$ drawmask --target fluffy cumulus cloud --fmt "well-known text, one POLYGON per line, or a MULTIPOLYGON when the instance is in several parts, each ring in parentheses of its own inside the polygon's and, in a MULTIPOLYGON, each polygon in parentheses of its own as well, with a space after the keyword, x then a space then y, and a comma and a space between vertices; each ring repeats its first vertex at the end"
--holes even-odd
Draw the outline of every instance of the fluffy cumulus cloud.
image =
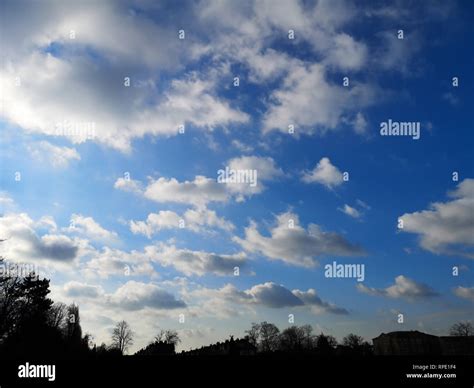
POLYGON ((142 250, 133 250, 129 252, 118 249, 107 247, 94 251, 89 260, 84 263, 83 271, 86 276, 106 278, 114 276, 144 276, 154 278, 160 277, 156 267, 171 268, 187 276, 200 276, 212 274, 219 276, 233 276, 235 267, 239 267, 239 273, 247 264, 247 258, 244 252, 233 254, 221 254, 199 250, 181 249, 172 244, 159 243, 145 246, 142 250))
POLYGON ((245 292, 245 293, 251 297, 250 301, 257 304, 261 304, 268 307, 274 308, 291 307, 304 305, 303 301, 286 288, 280 285, 273 283, 265 283, 254 286, 245 292))
POLYGON ((300 225, 298 215, 290 212, 280 214, 276 218, 276 225, 270 231, 270 236, 265 236, 260 233, 257 228, 257 224, 253 221, 245 230, 245 234, 244 238, 234 237, 234 241, 240 245, 244 249, 249 252, 260 254, 270 259, 277 260, 281 260, 292 265, 311 267, 316 265, 318 257, 327 255, 336 256, 361 256, 366 254, 363 248, 348 241, 340 234, 333 232, 326 232, 319 226, 315 224, 309 224, 308 228, 306 229, 300 225))
POLYGON ((243 156, 227 161, 226 166, 229 172, 229 176, 225 184, 230 192, 236 196, 237 201, 242 201, 245 197, 260 193, 265 189, 264 182, 269 182, 284 176, 283 172, 276 164, 274 160, 270 157, 243 156), (240 175, 243 178, 245 173, 253 175, 248 175, 248 179, 236 179, 232 182, 232 173, 236 174, 236 178, 240 175))
POLYGON ((176 299, 176 297, 170 293, 156 285, 151 283, 145 283, 134 281, 129 281, 120 287, 112 294, 108 296, 109 303, 126 310, 139 310, 144 308, 161 309, 172 309, 185 307, 186 305, 182 300, 176 299))
POLYGON ((62 264, 72 263, 81 256, 88 247, 87 241, 76 238, 71 238, 62 234, 39 234, 36 229, 38 224, 25 213, 10 213, 0 217, 0 234, 5 241, 1 243, 2 255, 10 260, 20 262, 29 262, 38 260, 47 261, 51 263, 62 264))
POLYGON ((106 279, 113 276, 139 276, 156 277, 158 275, 151 262, 151 255, 154 248, 151 246, 145 247, 143 251, 132 250, 130 253, 119 249, 114 249, 106 246, 99 250, 94 251, 89 260, 83 265, 83 273, 89 277, 98 277, 106 279))
POLYGON ((357 110, 371 104, 375 97, 375 90, 364 84, 355 85, 349 89, 341 85, 332 85, 326 78, 324 65, 319 64, 294 68, 285 80, 282 87, 274 91, 270 96, 273 103, 265 114, 263 121, 263 132, 275 130, 288 133, 288 125, 294 125, 296 135, 302 133, 307 134, 324 133, 330 130, 336 130, 341 122, 347 119, 348 115, 352 115, 348 108, 357 110))
POLYGON ((342 184, 344 181, 342 172, 335 166, 331 162, 329 158, 323 157, 316 165, 313 170, 304 172, 302 176, 302 181, 306 183, 318 183, 323 185, 331 189, 342 184))
MULTIPOLYGON (((125 177, 118 178, 114 184, 115 189, 134 193, 152 201, 160 203, 169 203, 188 204, 203 209, 211 202, 224 203, 234 199, 239 202, 244 201, 246 197, 261 193, 265 189, 264 182, 269 182, 284 176, 283 172, 271 157, 244 156, 227 161, 223 168, 217 169, 215 178, 198 175, 192 180, 179 181, 175 178, 161 177, 157 179, 151 179, 145 187, 141 182, 125 177)), ((169 213, 162 216, 168 218, 168 222, 173 222, 170 217, 173 217, 169 213)))
POLYGON ((454 289, 454 294, 461 298, 463 298, 471 301, 474 302, 474 287, 465 287, 459 286, 454 289))
POLYGON ((146 283, 130 280, 110 293, 105 292, 101 286, 97 285, 93 285, 76 281, 71 281, 64 284, 59 291, 59 295, 66 297, 69 300, 80 300, 85 302, 94 300, 96 304, 105 308, 113 308, 128 311, 134 311, 146 309, 167 310, 187 307, 185 302, 175 296, 156 284, 152 283, 146 283))
POLYGON ((142 194, 143 188, 141 182, 138 181, 130 178, 129 176, 125 177, 121 177, 116 180, 114 184, 114 188, 120 190, 127 192, 130 192, 138 195, 142 194))
POLYGON ((110 231, 104 228, 96 221, 91 217, 85 217, 79 214, 73 214, 70 219, 70 226, 64 230, 70 233, 77 233, 85 236, 93 240, 108 242, 115 241, 118 237, 117 232, 110 231))
POLYGON ((402 275, 400 275, 395 278, 395 283, 389 287, 380 289, 378 288, 372 288, 362 284, 357 284, 357 289, 361 292, 375 296, 383 296, 391 298, 404 298, 411 301, 434 297, 438 295, 433 289, 426 285, 415 281, 402 275))
POLYGON ((445 202, 436 202, 430 205, 429 209, 411 213, 406 213, 399 217, 403 222, 403 226, 400 230, 405 232, 418 234, 421 247, 426 250, 436 254, 443 254, 463 256, 474 259, 474 179, 465 179, 448 195, 452 198, 445 202))
POLYGON ((196 275, 201 276, 205 274, 211 274, 227 276, 233 276, 235 267, 241 268, 246 265, 247 261, 246 254, 242 252, 235 254, 218 254, 210 252, 200 251, 195 251, 187 249, 179 249, 171 245, 165 245, 158 248, 155 256, 154 261, 165 267, 173 267, 178 271, 187 276, 196 275))
POLYGON ((161 178, 151 181, 145 189, 143 194, 146 198, 157 202, 164 203, 168 202, 190 204, 201 207, 211 202, 226 202, 229 198, 229 194, 224 185, 217 183, 216 179, 208 178, 204 176, 196 176, 194 180, 180 182, 174 178, 161 178))
POLYGON ((185 45, 179 45, 176 26, 165 26, 131 13, 126 3, 103 2, 100 7, 84 3, 65 6, 52 2, 33 7, 44 20, 37 20, 38 16, 31 17, 30 23, 14 23, 21 17, 25 20, 21 7, 9 3, 4 11, 10 16, 4 28, 11 33, 0 35, 14 37, 6 41, 2 38, 2 47, 6 47, 6 65, 0 74, 0 78, 5 95, 3 114, 4 118, 28 131, 54 136, 63 136, 75 143, 94 140, 123 151, 129 151, 132 140, 148 134, 167 136, 177 134, 179 125, 188 124, 203 128, 207 128, 248 121, 248 115, 235 109, 215 94, 215 80, 210 76, 197 77, 196 73, 191 72, 172 80, 165 92, 157 90, 157 77, 150 69, 170 70, 176 68, 183 59, 192 56, 185 45), (50 49, 53 45, 61 46, 61 56, 50 49), (104 60, 97 60, 89 52, 99 52, 104 60), (126 76, 130 77, 130 87, 124 87, 126 76), (109 91, 106 99, 103 95, 104 90, 109 91), (107 34, 103 30, 107 25, 107 34))
MULTIPOLYGON (((296 133, 319 134, 338 129, 340 123, 353 122, 359 134, 365 126, 360 111, 374 102, 377 87, 352 79, 350 88, 331 81, 328 73, 335 71, 358 71, 369 65, 385 69, 399 67, 402 58, 411 58, 405 46, 393 39, 381 39, 382 50, 377 60, 370 61, 368 44, 348 31, 351 22, 372 15, 363 15, 350 2, 322 0, 310 3, 299 1, 280 2, 258 1, 243 4, 202 2, 175 10, 174 18, 152 18, 146 14, 161 14, 166 4, 157 4, 104 1, 99 5, 83 2, 68 5, 50 1, 32 5, 26 18, 21 2, 10 2, 2 8, 5 18, 0 36, 5 60, 0 76, 4 97, 3 118, 27 131, 52 137, 61 136, 73 143, 95 141, 125 152, 131 151, 133 140, 147 136, 175 136, 180 125, 203 130, 232 126, 249 122, 250 116, 219 94, 219 85, 228 81, 230 64, 237 64, 248 70, 249 81, 260 84, 277 81, 268 91, 265 110, 262 115, 262 131, 286 130, 291 123, 297 128, 296 133), (287 38, 289 29, 295 31, 295 43, 306 43, 316 62, 277 48, 277 42, 287 38), (188 26, 185 40, 177 39, 180 26, 188 26), (203 70, 201 64, 203 58, 212 65, 203 70)), ((63 165, 68 160, 78 159, 73 149, 55 148, 55 162, 63 165)))
POLYGON ((346 309, 339 307, 332 303, 326 302, 319 297, 314 289, 308 289, 307 291, 293 290, 293 294, 303 301, 305 305, 311 306, 311 309, 315 314, 329 312, 327 313, 339 314, 344 315, 349 313, 346 309))
POLYGON ((102 297, 105 293, 102 287, 97 285, 91 285, 86 283, 82 283, 77 281, 70 281, 63 285, 63 289, 64 293, 67 297, 76 298, 97 298, 102 297))
POLYGON ((258 284, 246 290, 238 290, 235 286, 228 284, 218 289, 213 289, 201 287, 194 290, 189 293, 188 297, 199 299, 205 299, 209 301, 214 301, 218 300, 239 305, 246 307, 255 307, 259 306, 277 309, 282 308, 301 307, 305 307, 315 314, 323 313, 342 314, 348 314, 347 310, 322 300, 317 295, 315 289, 310 289, 306 291, 295 290, 291 291, 282 285, 277 284, 273 282, 265 282, 267 283, 258 284))

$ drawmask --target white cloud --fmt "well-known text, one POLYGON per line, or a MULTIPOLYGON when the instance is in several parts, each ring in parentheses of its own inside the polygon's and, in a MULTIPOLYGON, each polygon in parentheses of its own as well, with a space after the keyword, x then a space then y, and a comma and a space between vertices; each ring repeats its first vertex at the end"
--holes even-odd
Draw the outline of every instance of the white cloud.
POLYGON ((0 217, 0 235, 3 239, 7 239, 1 245, 2 255, 9 260, 20 262, 31 262, 37 260, 46 261, 52 264, 67 264, 73 262, 83 254, 88 247, 87 241, 58 234, 47 234, 39 235, 35 229, 38 225, 25 213, 16 214, 12 213, 0 217))
POLYGON ((173 309, 186 307, 186 304, 182 300, 176 299, 176 297, 170 293, 156 285, 151 283, 144 283, 131 280, 120 287, 112 294, 108 296, 108 302, 125 310, 140 310, 144 308, 161 309, 173 309))
POLYGON ((156 284, 152 283, 146 283, 130 280, 110 293, 106 293, 101 285, 94 285, 75 281, 71 281, 64 284, 60 288, 56 290, 60 297, 64 297, 70 300, 78 300, 84 302, 93 302, 97 306, 104 308, 118 309, 122 311, 136 311, 146 309, 166 310, 186 307, 186 305, 182 300, 178 299, 172 294, 156 284))
POLYGON ((366 133, 368 123, 364 115, 360 112, 358 112, 355 117, 353 121, 353 123, 354 131, 358 134, 362 135, 366 133))
POLYGON ((384 70, 394 70, 404 74, 410 74, 410 67, 416 59, 416 55, 421 47, 421 39, 417 31, 410 31, 404 30, 404 39, 398 39, 398 30, 389 30, 378 33, 379 43, 374 51, 372 56, 374 64, 378 67, 384 70))
POLYGON ((363 284, 357 284, 357 289, 361 292, 375 296, 383 296, 393 298, 404 298, 411 301, 419 299, 434 297, 438 295, 433 289, 426 285, 415 281, 402 275, 400 275, 395 278, 395 283, 387 288, 381 289, 368 287, 363 284))
POLYGON ((79 154, 75 148, 57 146, 50 143, 46 141, 39 141, 41 142, 32 143, 28 146, 28 150, 34 159, 40 162, 46 162, 50 164, 56 168, 64 168, 68 167, 69 163, 74 160, 80 160, 81 158, 79 154))
POLYGON ((318 257, 327 255, 338 256, 360 256, 365 255, 364 249, 347 241, 343 236, 333 232, 325 232, 317 224, 310 224, 306 231, 299 223, 298 215, 289 212, 280 214, 276 218, 276 226, 271 229, 269 237, 264 236, 257 230, 257 226, 253 221, 245 230, 245 238, 235 237, 232 239, 243 247, 246 251, 263 255, 271 259, 277 260, 281 260, 289 264, 307 267, 316 266, 318 257))
POLYGON ((258 176, 260 180, 269 181, 275 179, 284 175, 283 171, 278 167, 276 165, 275 161, 270 157, 246 156, 231 159, 226 163, 232 169, 238 170, 241 169, 245 170, 248 169, 254 169, 258 171, 258 176))
POLYGON ((216 81, 191 73, 173 81, 164 93, 157 94, 155 81, 146 82, 144 87, 124 87, 123 82, 124 75, 130 74, 130 70, 118 68, 112 70, 108 68, 96 66, 85 57, 63 59, 47 54, 35 52, 21 62, 7 65, 4 71, 0 72, 0 81, 5 94, 4 102, 3 117, 27 131, 52 136, 64 136, 73 143, 82 143, 89 140, 96 141, 125 152, 131 151, 131 140, 147 135, 158 136, 170 136, 177 135, 179 126, 189 124, 197 128, 210 129, 234 123, 243 123, 248 121, 248 115, 232 108, 229 103, 216 96, 214 92, 216 81), (15 80, 19 76, 23 81, 21 86, 15 86, 15 80), (103 90, 109 91, 107 100, 103 98, 103 90))
POLYGON ((150 213, 147 217, 146 221, 130 221, 130 230, 135 234, 141 234, 145 235, 149 238, 154 234, 164 229, 178 228, 180 223, 181 217, 177 213, 170 211, 160 211, 157 213, 150 213))
POLYGON ((474 253, 473 249, 474 243, 472 236, 474 236, 474 179, 464 179, 457 187, 454 191, 449 194, 452 200, 445 202, 436 202, 430 205, 429 210, 425 210, 412 213, 406 213, 399 217, 403 222, 403 228, 399 229, 404 232, 415 233, 420 235, 420 243, 421 247, 435 254, 443 254, 463 256, 470 258, 474 258, 474 253))
MULTIPOLYGON (((352 80, 350 89, 331 82, 327 73, 334 71, 356 72, 368 66, 385 69, 406 69, 420 45, 415 32, 406 35, 405 41, 396 39, 395 31, 380 33, 380 47, 373 59, 368 57, 368 45, 348 31, 351 23, 379 13, 386 15, 387 10, 378 9, 361 12, 350 2, 321 0, 313 3, 298 1, 283 2, 261 1, 239 4, 205 1, 173 11, 173 18, 149 18, 148 10, 163 15, 165 5, 157 4, 103 1, 99 6, 86 2, 63 4, 48 1, 32 5, 26 17, 20 4, 10 3, 3 7, 5 18, 0 36, 5 62, 0 77, 5 98, 3 118, 27 131, 56 136, 58 124, 66 121, 74 127, 89 123, 93 130, 91 139, 83 135, 65 135, 73 144, 93 140, 125 152, 130 151, 133 140, 147 136, 174 136, 180 123, 204 130, 249 122, 249 116, 218 95, 218 89, 232 64, 239 64, 249 72, 248 82, 284 82, 271 93, 267 111, 263 118, 263 132, 275 130, 287 131, 287 125, 294 124, 298 133, 320 134, 337 129, 346 116, 352 116, 375 101, 375 88, 352 80), (274 44, 288 33, 289 28, 295 31, 297 43, 306 43, 317 63, 288 54, 274 44), (178 40, 178 24, 187 26, 186 40, 178 40), (122 83, 125 76, 131 77, 131 87, 125 88, 122 83), (210 63, 209 68, 202 69, 202 57, 210 63), (20 88, 14 82, 18 76, 22 81, 20 88), (193 72, 198 67, 200 74, 193 72)), ((363 125, 359 115, 354 128, 360 132, 363 125)))
POLYGON ((306 183, 319 183, 331 189, 336 186, 340 185, 344 182, 342 172, 335 166, 331 162, 329 158, 323 157, 318 163, 312 171, 305 171, 302 177, 302 181, 306 183))
POLYGON ((358 219, 364 216, 367 211, 371 209, 369 205, 366 204, 366 203, 359 199, 355 200, 357 207, 349 206, 351 205, 345 204, 342 208, 338 208, 338 210, 349 216, 353 218, 358 219))
POLYGON ((178 271, 187 276, 195 275, 200 276, 207 274, 212 274, 224 276, 234 276, 234 267, 238 267, 240 272, 247 262, 247 258, 245 253, 230 254, 218 254, 210 252, 200 251, 195 251, 187 249, 179 249, 172 245, 170 246, 160 246, 153 257, 153 261, 165 267, 173 267, 178 271))
MULTIPOLYGON (((181 182, 174 178, 169 178, 161 177, 155 180, 151 179, 143 190, 141 183, 130 179, 120 178, 115 182, 114 187, 121 190, 132 192, 141 195, 150 200, 161 203, 176 203, 189 204, 201 209, 205 208, 207 204, 214 202, 226 202, 233 198, 238 201, 243 201, 248 196, 261 193, 265 188, 262 182, 268 182, 284 175, 283 171, 277 167, 274 160, 270 157, 244 156, 227 161, 227 167, 232 170, 257 170, 257 175, 256 184, 249 182, 239 182, 235 183, 225 182, 218 182, 219 170, 225 171, 225 169, 220 169, 216 171, 216 178, 213 179, 200 175, 195 176, 194 180, 181 182)), ((168 222, 174 222, 174 220, 169 219, 168 222)), ((172 217, 168 213, 167 216, 172 217)))
POLYGON ((247 264, 246 254, 242 252, 234 254, 220 254, 199 250, 181 249, 171 244, 158 243, 153 245, 147 245, 141 251, 133 250, 128 252, 103 246, 102 251, 94 251, 90 259, 84 263, 83 271, 86 276, 93 277, 98 276, 102 278, 108 278, 112 276, 144 276, 154 278, 160 277, 154 266, 159 265, 164 268, 171 267, 187 276, 202 276, 206 274, 212 274, 220 276, 234 276, 234 267, 238 267, 241 272, 247 264))
POLYGON ((251 303, 259 304, 273 308, 278 308, 300 306, 304 305, 303 301, 292 293, 291 291, 280 285, 269 282, 257 285, 244 292, 251 297, 251 303))
POLYGON ((214 228, 218 228, 227 231, 231 231, 235 229, 235 226, 229 221, 225 219, 218 216, 215 211, 207 209, 188 209, 184 214, 184 219, 186 223, 186 227, 193 229, 191 230, 200 231, 204 227, 214 228))
POLYGON ((332 38, 332 47, 324 61, 329 65, 333 65, 342 70, 350 70, 359 69, 366 63, 368 50, 365 44, 356 41, 349 35, 345 33, 339 33, 332 38))
POLYGON ((236 201, 243 201, 245 197, 261 193, 265 189, 264 182, 272 181, 285 175, 279 167, 277 167, 275 162, 271 157, 241 156, 243 157, 234 158, 226 162, 226 166, 231 170, 238 171, 256 171, 256 180, 255 184, 250 184, 247 182, 226 183, 225 185, 228 191, 237 196, 236 201))
POLYGON ((459 286, 454 289, 454 294, 461 298, 463 298, 474 302, 474 287, 465 287, 459 286))
POLYGON ((362 84, 356 84, 349 88, 329 83, 326 77, 324 66, 320 64, 313 64, 309 66, 295 66, 283 83, 282 87, 272 92, 271 97, 272 102, 264 116, 263 123, 263 133, 275 130, 287 133, 290 124, 295 126, 295 134, 323 134, 329 130, 336 130, 346 115, 352 111, 369 105, 373 102, 375 93, 372 87, 362 84))
POLYGON ((193 181, 188 181, 180 182, 174 178, 169 179, 162 177, 149 183, 144 192, 144 196, 153 201, 166 203, 167 202, 191 204, 199 207, 203 207, 210 202, 226 202, 229 198, 229 194, 226 189, 225 185, 217 183, 216 179, 213 179, 198 175, 193 181))
POLYGON ((7 192, 3 191, 0 191, 0 214, 2 214, 7 210, 8 210, 13 207, 15 202, 14 201, 11 196, 7 192))
POLYGON ((344 314, 348 314, 348 311, 346 309, 336 306, 335 304, 323 301, 317 294, 316 290, 312 289, 308 289, 307 291, 293 290, 292 293, 305 303, 305 305, 311 306, 311 310, 316 314, 323 313, 344 314))
POLYGON ((130 192, 137 194, 141 194, 143 190, 141 183, 141 182, 134 180, 130 178, 124 178, 120 177, 122 178, 118 178, 114 184, 114 188, 125 191, 130 192))
POLYGON ((91 285, 83 283, 76 281, 71 281, 63 284, 63 290, 65 295, 71 298, 97 298, 102 297, 105 293, 102 287, 97 285, 91 285))
POLYGON ((70 220, 70 226, 63 229, 69 233, 78 233, 83 235, 91 239, 91 240, 107 242, 113 242, 117 240, 118 236, 116 232, 110 231, 105 229, 91 217, 85 217, 79 214, 72 214, 70 220))
POLYGON ((175 45, 176 34, 171 30, 163 26, 159 26, 150 19, 131 12, 127 3, 117 3, 110 1, 101 2, 100 6, 88 2, 70 3, 59 3, 55 1, 45 1, 40 4, 32 4, 28 15, 24 15, 24 9, 21 3, 9 3, 2 8, 6 16, 2 28, 10 32, 8 38, 1 33, 1 43, 7 57, 15 59, 39 47, 46 47, 53 42, 64 46, 68 49, 80 50, 85 47, 100 51, 108 60, 124 62, 128 65, 139 63, 149 66, 169 67, 177 65, 181 55, 185 55, 175 45), (70 31, 74 31, 74 39, 71 39, 70 31), (155 49, 149 50, 152 45, 155 49), (109 32, 104 33, 105 29, 109 32))
POLYGON ((361 213, 357 209, 345 204, 343 208, 337 208, 345 214, 353 218, 359 218, 361 217, 361 213))
POLYGON ((254 148, 250 145, 246 144, 241 141, 237 139, 233 139, 231 143, 237 150, 244 153, 248 153, 253 152, 254 148))
POLYGON ((172 211, 160 211, 157 213, 150 213, 145 221, 130 221, 130 230, 135 234, 141 234, 146 235, 149 239, 154 234, 166 229, 184 228, 196 232, 211 232, 211 228, 218 228, 227 231, 232 231, 235 227, 232 223, 218 216, 215 211, 204 208, 189 209, 181 216, 172 211))
POLYGON ((113 249, 109 247, 103 247, 101 251, 95 251, 91 257, 84 265, 83 272, 86 276, 91 277, 98 276, 102 278, 108 278, 112 276, 141 276, 156 277, 158 276, 151 262, 151 256, 155 250, 152 246, 146 246, 143 251, 138 251, 134 250, 128 252, 117 249, 113 249))
POLYGON ((55 232, 57 229, 57 225, 53 217, 51 216, 43 216, 36 222, 35 227, 37 228, 41 228, 43 227, 47 229, 51 232, 55 232))
MULTIPOLYGON (((321 300, 317 295, 315 289, 309 289, 306 291, 295 290, 291 291, 283 286, 272 282, 265 282, 267 283, 258 284, 246 290, 240 291, 234 285, 228 284, 219 289, 199 288, 190 292, 187 296, 189 298, 194 298, 198 300, 211 301, 215 311, 213 311, 218 313, 219 308, 234 304, 246 307, 257 307, 261 306, 275 309, 293 307, 306 307, 316 314, 324 313, 343 314, 348 314, 347 310, 321 300), (216 302, 224 302, 224 304, 216 302)), ((225 312, 232 314, 237 312, 231 309, 225 312)), ((222 312, 220 313, 225 316, 226 314, 222 312)))

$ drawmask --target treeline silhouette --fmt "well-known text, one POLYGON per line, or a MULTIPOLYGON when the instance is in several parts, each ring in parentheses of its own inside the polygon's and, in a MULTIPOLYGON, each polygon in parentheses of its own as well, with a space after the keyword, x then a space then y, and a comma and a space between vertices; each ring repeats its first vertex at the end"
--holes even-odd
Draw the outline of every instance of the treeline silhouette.
POLYGON ((0 258, 0 266, 3 270, 0 277, 0 358, 5 359, 28 358, 81 358, 96 355, 116 355, 121 353, 117 350, 103 345, 99 347, 91 346, 91 335, 82 333, 80 322, 79 307, 75 304, 67 305, 60 302, 55 303, 48 296, 50 292, 50 280, 41 278, 33 272, 20 277, 18 267, 10 264, 6 267, 4 258, 0 258))
MULTIPOLYGON (((111 334, 111 344, 95 345, 91 334, 83 333, 80 323, 79 307, 75 304, 68 305, 50 300, 50 281, 33 273, 21 277, 18 271, 12 271, 10 265, 10 270, 3 270, 0 276, 0 359, 17 359, 27 357, 31 359, 97 358, 119 357, 127 353, 134 341, 134 333, 126 321, 118 321, 111 334)), ((226 341, 179 353, 180 356, 210 356, 221 355, 239 356, 258 355, 262 356, 283 354, 290 355, 372 355, 373 347, 361 337, 352 333, 343 338, 339 344, 334 336, 314 333, 312 325, 292 326, 281 331, 275 324, 264 321, 260 323, 253 323, 243 338, 235 339, 232 335, 226 341)), ((135 353, 138 357, 161 356, 176 355, 176 347, 181 341, 176 330, 161 330, 149 344, 135 353)), ((459 322, 451 328, 451 336, 472 336, 474 332, 472 324, 468 322, 459 322)), ((5 260, 0 257, 0 268, 5 268, 5 260)))
POLYGON ((180 353, 186 355, 202 355, 206 356, 223 355, 237 356, 258 355, 264 356, 275 355, 352 355, 356 354, 363 355, 368 355, 372 354, 372 346, 361 337, 355 334, 350 334, 343 338, 341 345, 332 335, 318 334, 313 334, 313 327, 309 325, 298 326, 294 325, 287 328, 282 331, 274 324, 265 321, 260 323, 253 323, 250 329, 245 332, 245 338, 235 339, 231 336, 229 340, 180 353))

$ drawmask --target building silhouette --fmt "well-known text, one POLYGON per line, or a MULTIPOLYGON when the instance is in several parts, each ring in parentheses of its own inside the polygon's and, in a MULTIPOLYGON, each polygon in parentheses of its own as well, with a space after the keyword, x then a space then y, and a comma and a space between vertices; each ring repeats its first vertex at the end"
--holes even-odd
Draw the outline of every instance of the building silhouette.
POLYGON ((218 342, 214 344, 185 352, 182 352, 181 354, 193 356, 214 356, 218 355, 220 356, 224 355, 233 356, 242 356, 255 355, 257 351, 256 347, 251 343, 248 338, 243 338, 234 340, 232 335, 230 339, 223 342, 218 342))
POLYGON ((395 331, 397 332, 384 333, 373 339, 374 351, 374 355, 467 355, 474 355, 474 336, 444 336, 440 337, 417 331, 395 331))

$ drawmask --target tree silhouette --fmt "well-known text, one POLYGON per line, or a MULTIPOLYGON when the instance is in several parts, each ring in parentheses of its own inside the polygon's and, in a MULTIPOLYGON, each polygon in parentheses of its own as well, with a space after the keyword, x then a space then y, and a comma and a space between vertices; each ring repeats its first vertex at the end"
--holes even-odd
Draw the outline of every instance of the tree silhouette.
POLYGON ((352 349, 357 349, 367 344, 363 337, 359 336, 355 334, 351 333, 344 337, 342 342, 344 346, 346 346, 352 349))
POLYGON ((328 335, 324 335, 322 332, 320 335, 316 337, 316 346, 318 350, 322 353, 330 353, 333 349, 337 347, 337 341, 334 336, 328 335))
POLYGON ((309 325, 299 327, 297 326, 292 326, 284 330, 280 335, 280 350, 291 351, 300 351, 305 349, 307 350, 312 348, 313 344, 312 327, 309 325))
POLYGON ((160 330, 156 336, 154 337, 155 342, 161 342, 167 344, 173 344, 171 345, 176 346, 182 341, 179 337, 178 332, 174 330, 160 330))
POLYGON ((456 323, 451 327, 450 331, 450 335, 453 336, 474 336, 474 327, 471 322, 460 322, 456 323))
POLYGON ((252 321, 251 327, 250 329, 245 331, 246 335, 249 341, 253 346, 257 347, 259 341, 260 335, 260 328, 261 328, 260 324, 253 322, 252 321))
POLYGON ((67 307, 66 326, 66 335, 71 341, 76 342, 80 341, 82 337, 82 329, 80 325, 80 321, 79 308, 76 304, 73 303, 67 307))
POLYGON ((57 329, 61 329, 64 327, 67 315, 67 305, 61 302, 56 302, 50 307, 49 322, 50 326, 57 329))
POLYGON ((123 320, 118 323, 113 330, 112 335, 112 346, 119 350, 123 355, 127 350, 133 343, 133 333, 130 327, 126 321, 123 320))
POLYGON ((278 327, 271 323, 265 321, 260 324, 259 336, 260 340, 260 347, 263 352, 270 352, 274 351, 278 349, 279 341, 279 335, 280 331, 279 331, 278 327))
MULTIPOLYGON (((1 273, 0 280, 0 357, 7 355, 11 357, 34 357, 49 358, 70 355, 81 356, 86 355, 89 351, 87 339, 83 338, 79 323, 79 311, 77 307, 67 309, 63 303, 54 303, 48 296, 50 292, 50 280, 41 278, 33 272, 23 277, 19 276, 18 265, 9 264, 8 270, 1 273), (68 312, 74 313, 74 331, 68 324, 68 312)), ((4 268, 5 260, 1 257, 0 266, 4 268)))
POLYGON ((0 266, 2 269, 2 274, 0 277, 0 340, 4 339, 17 329, 20 312, 20 302, 19 298, 21 294, 20 287, 21 278, 14 273, 12 273, 6 269, 4 258, 0 257, 0 266))

